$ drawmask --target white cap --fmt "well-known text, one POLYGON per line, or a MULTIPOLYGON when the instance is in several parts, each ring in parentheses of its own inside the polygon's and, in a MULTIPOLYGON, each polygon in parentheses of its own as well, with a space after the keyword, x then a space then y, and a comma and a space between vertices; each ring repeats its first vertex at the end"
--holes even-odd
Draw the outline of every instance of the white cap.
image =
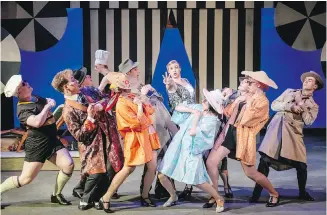
POLYGON ((13 75, 8 81, 4 89, 5 96, 8 97, 17 96, 17 92, 18 88, 22 81, 22 79, 21 75, 13 75))
POLYGON ((108 63, 108 59, 110 52, 102 50, 97 50, 95 53, 95 65, 100 64, 107 65, 108 63))

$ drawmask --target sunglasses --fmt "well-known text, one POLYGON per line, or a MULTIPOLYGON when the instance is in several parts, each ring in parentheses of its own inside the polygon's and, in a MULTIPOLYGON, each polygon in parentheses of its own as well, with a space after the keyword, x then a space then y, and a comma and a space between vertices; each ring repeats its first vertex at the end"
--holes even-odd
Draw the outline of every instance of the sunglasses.
POLYGON ((28 82, 24 80, 23 80, 21 85, 25 87, 25 86, 29 86, 28 82))
POLYGON ((207 99, 203 99, 202 102, 203 103, 207 102, 207 99))

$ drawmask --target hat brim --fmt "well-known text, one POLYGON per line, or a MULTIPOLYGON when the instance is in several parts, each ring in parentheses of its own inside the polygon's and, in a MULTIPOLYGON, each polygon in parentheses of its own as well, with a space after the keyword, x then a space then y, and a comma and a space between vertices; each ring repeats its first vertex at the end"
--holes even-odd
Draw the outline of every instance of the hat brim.
POLYGON ((303 73, 301 76, 301 79, 302 83, 304 82, 305 78, 310 77, 314 77, 316 79, 318 87, 317 90, 319 90, 323 88, 324 87, 324 83, 323 80, 319 74, 311 72, 305 72, 307 73, 303 73))
POLYGON ((206 89, 204 87, 203 92, 203 94, 206 99, 209 103, 217 112, 217 113, 222 114, 223 112, 222 106, 218 105, 210 95, 210 92, 206 89))
MULTIPOLYGON (((267 78, 265 79, 263 79, 256 74, 257 73, 259 72, 246 71, 242 71, 242 75, 248 76, 266 85, 275 89, 278 89, 278 87, 276 83, 266 75, 267 78)), ((262 72, 264 71, 259 71, 262 72)))
POLYGON ((125 74, 126 74, 131 70, 139 66, 139 62, 134 62, 133 65, 132 65, 129 67, 124 68, 123 70, 119 70, 119 72, 121 72, 125 74))
POLYGON ((124 89, 126 90, 130 90, 134 89, 138 87, 136 82, 131 82, 125 74, 117 72, 109 72, 106 76, 106 77, 110 83, 112 85, 116 86, 116 88, 124 89))
POLYGON ((87 72, 84 67, 82 68, 81 68, 77 70, 73 71, 74 78, 76 79, 75 75, 78 71, 82 74, 80 74, 80 78, 78 80, 80 86, 84 81, 86 77, 87 73, 87 72))

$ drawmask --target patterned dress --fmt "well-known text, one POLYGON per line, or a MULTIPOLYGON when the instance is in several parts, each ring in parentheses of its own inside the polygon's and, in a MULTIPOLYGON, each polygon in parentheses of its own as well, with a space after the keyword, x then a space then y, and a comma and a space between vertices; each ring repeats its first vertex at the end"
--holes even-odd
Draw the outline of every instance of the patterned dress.
POLYGON ((177 105, 182 103, 185 104, 194 104, 195 102, 195 91, 191 84, 189 83, 187 79, 182 79, 188 83, 186 86, 176 83, 177 87, 176 92, 172 93, 168 92, 169 102, 171 109, 171 113, 174 111, 177 105))

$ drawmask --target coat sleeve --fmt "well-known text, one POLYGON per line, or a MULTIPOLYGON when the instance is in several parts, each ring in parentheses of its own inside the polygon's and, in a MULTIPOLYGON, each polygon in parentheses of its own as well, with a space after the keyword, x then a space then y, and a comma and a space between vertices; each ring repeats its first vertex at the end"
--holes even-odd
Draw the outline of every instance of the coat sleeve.
POLYGON ((272 110, 277 112, 280 111, 286 111, 291 112, 291 105, 292 107, 293 103, 291 103, 284 101, 285 96, 292 90, 290 89, 285 90, 278 98, 277 98, 272 102, 271 106, 272 110))
POLYGON ((138 117, 136 113, 124 102, 118 102, 116 106, 116 112, 117 124, 119 131, 123 132, 127 132, 132 130, 138 132, 142 131, 142 124, 146 124, 147 120, 146 115, 143 113, 141 117, 138 117))
POLYGON ((317 104, 308 105, 304 104, 306 105, 303 108, 304 111, 302 113, 302 118, 305 125, 312 125, 315 120, 316 120, 318 113, 319 108, 317 104))
POLYGON ((269 113, 269 103, 268 99, 264 98, 265 99, 258 99, 255 101, 253 101, 253 102, 249 108, 247 106, 246 108, 241 119, 239 124, 242 126, 250 127, 254 127, 258 125, 260 123, 266 120, 267 120, 269 113))
POLYGON ((95 134, 97 126, 96 123, 92 123, 91 121, 87 120, 85 120, 82 124, 80 121, 78 114, 74 111, 67 111, 64 116, 64 120, 66 124, 69 131, 72 135, 78 142, 82 142, 84 144, 88 145, 93 138, 95 134))

